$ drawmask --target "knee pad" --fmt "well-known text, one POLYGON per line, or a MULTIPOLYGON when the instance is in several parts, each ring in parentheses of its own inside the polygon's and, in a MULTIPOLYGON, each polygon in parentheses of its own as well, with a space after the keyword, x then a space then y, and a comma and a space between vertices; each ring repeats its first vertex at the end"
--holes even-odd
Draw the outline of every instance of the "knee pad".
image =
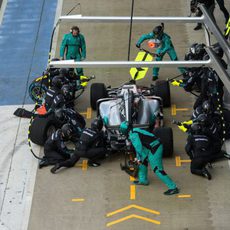
POLYGON ((167 174, 164 170, 159 170, 160 173, 164 176, 168 175, 167 174))
POLYGON ((148 167, 148 163, 147 159, 145 159, 142 164, 146 166, 147 167, 148 167))

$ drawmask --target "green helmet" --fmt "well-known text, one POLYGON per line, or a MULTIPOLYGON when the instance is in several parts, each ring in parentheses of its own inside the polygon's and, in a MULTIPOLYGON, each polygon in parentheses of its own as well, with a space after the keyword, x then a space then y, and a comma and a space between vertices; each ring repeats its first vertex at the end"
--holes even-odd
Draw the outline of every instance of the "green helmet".
POLYGON ((127 121, 123 121, 120 125, 119 129, 121 133, 125 135, 126 133, 127 135, 128 129, 128 122, 127 121))

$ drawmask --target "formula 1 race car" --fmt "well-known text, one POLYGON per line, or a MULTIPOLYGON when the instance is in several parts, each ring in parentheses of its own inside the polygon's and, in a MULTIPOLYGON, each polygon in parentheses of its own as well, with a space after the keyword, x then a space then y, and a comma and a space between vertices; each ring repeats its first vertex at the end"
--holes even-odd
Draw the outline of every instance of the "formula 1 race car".
POLYGON ((126 121, 134 127, 146 129, 152 132, 161 139, 164 147, 164 156, 172 156, 173 152, 173 142, 172 129, 169 127, 164 127, 163 116, 163 105, 168 106, 170 105, 170 93, 169 86, 167 81, 159 81, 155 86, 147 87, 139 87, 132 81, 117 88, 106 88, 103 83, 95 83, 91 85, 91 107, 97 110, 97 115, 102 118, 104 125, 104 130, 107 141, 108 148, 114 151, 122 151, 129 152, 126 143, 126 137, 120 133, 119 128, 120 124, 124 121, 126 121), (158 97, 160 93, 163 97, 158 97))

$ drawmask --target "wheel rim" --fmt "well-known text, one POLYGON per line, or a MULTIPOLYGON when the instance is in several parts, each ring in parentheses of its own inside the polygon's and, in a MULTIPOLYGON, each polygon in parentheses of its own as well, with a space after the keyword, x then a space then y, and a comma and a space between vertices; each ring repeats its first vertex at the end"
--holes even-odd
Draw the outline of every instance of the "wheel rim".
POLYGON ((47 133, 47 140, 52 134, 53 133, 57 130, 56 129, 54 125, 50 125, 52 126, 49 126, 46 133, 47 133))

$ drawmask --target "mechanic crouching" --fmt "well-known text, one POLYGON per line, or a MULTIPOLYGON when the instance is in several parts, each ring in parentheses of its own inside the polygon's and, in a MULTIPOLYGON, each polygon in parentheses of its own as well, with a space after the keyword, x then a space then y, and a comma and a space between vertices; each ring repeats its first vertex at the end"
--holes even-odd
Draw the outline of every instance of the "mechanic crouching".
POLYGON ((137 128, 130 129, 127 122, 122 122, 120 126, 120 130, 122 134, 127 135, 132 144, 135 149, 137 157, 137 161, 139 166, 138 169, 138 180, 133 182, 138 185, 148 185, 149 183, 147 174, 148 172, 148 161, 153 171, 157 176, 169 189, 163 195, 171 195, 179 193, 179 190, 176 185, 163 169, 162 159, 163 155, 163 146, 158 138, 153 134, 143 129, 137 128))
POLYGON ((106 149, 104 143, 104 136, 102 131, 103 123, 101 119, 97 118, 91 122, 91 128, 85 128, 82 133, 76 145, 76 150, 75 148, 74 154, 72 154, 70 158, 57 163, 51 170, 52 173, 56 173, 56 171, 62 167, 73 167, 76 163, 81 157, 90 159, 88 161, 88 165, 93 167, 97 167, 101 165, 97 161, 105 158, 106 149))
POLYGON ((54 165, 62 161, 66 160, 70 158, 74 151, 67 148, 65 144, 65 142, 69 141, 72 138, 73 132, 72 126, 68 124, 64 124, 62 127, 53 133, 52 134, 45 143, 44 146, 44 156, 40 162, 39 163, 39 168, 50 165, 54 165))
POLYGON ((71 141, 76 142, 80 136, 82 132, 85 127, 86 123, 84 117, 79 113, 73 109, 71 108, 59 108, 54 111, 55 117, 59 123, 63 125, 63 124, 68 123, 73 127, 74 133, 74 134, 71 141))
POLYGON ((194 174, 205 177, 209 180, 211 180, 211 175, 205 166, 209 163, 212 158, 213 153, 212 148, 211 141, 210 143, 210 138, 202 132, 202 128, 200 124, 196 122, 191 125, 191 126, 187 140, 187 142, 185 148, 186 151, 191 160, 191 162, 190 169, 192 174, 194 174))

